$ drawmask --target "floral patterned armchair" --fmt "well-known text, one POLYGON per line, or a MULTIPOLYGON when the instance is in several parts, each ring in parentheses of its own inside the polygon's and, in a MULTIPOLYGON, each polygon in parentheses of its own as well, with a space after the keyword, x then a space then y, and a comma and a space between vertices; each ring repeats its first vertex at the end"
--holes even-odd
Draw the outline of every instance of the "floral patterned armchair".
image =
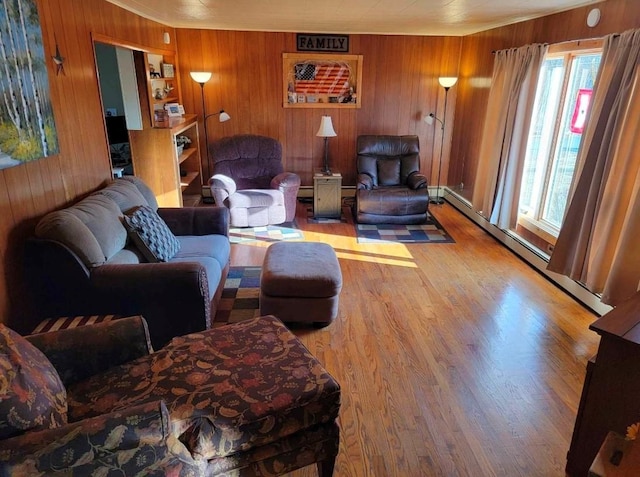
POLYGON ((69 418, 67 386, 71 386, 89 376, 144 355, 151 350, 144 321, 139 318, 118 320, 106 327, 99 325, 30 336, 26 339, 0 324, 0 367, 2 374, 0 385, 0 475, 25 476, 33 477, 46 475, 99 476, 170 475, 186 477, 204 475, 202 465, 197 463, 178 439, 170 433, 170 416, 164 401, 156 400, 72 422, 69 418), (38 348, 47 352, 46 357, 38 348))
POLYGON ((87 475, 106 476, 117 475, 228 476, 276 476, 315 463, 321 477, 331 477, 340 440, 336 420, 340 404, 340 387, 301 343, 276 317, 268 316, 176 338, 155 353, 151 348, 145 321, 140 317, 125 318, 105 323, 23 337, 0 324, 0 475, 87 475))

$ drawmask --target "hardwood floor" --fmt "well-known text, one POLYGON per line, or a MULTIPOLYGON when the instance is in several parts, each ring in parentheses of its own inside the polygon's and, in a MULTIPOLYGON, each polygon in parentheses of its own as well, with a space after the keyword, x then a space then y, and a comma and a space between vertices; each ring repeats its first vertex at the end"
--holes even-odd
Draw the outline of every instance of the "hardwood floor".
MULTIPOLYGON (((563 473, 588 358, 596 352, 598 337, 587 328, 597 317, 574 301, 448 204, 432 207, 432 212, 455 240, 456 244, 357 245, 352 223, 325 225, 307 223, 305 207, 299 203, 297 221, 307 240, 331 243, 339 257, 344 281, 337 321, 322 329, 293 329, 342 386, 342 405, 340 413, 341 445, 334 475, 387 477, 428 476, 559 476, 563 473)), ((267 245, 232 245, 232 265, 260 265, 267 245)), ((313 465, 290 475, 298 477, 316 476, 313 465)))

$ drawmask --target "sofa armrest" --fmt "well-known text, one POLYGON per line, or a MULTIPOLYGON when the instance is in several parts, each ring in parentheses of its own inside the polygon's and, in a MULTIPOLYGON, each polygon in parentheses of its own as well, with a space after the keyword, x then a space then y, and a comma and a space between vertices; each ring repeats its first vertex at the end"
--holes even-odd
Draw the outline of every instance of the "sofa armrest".
POLYGON ((66 387, 112 367, 131 361, 152 352, 146 321, 141 316, 135 316, 92 325, 42 333, 26 336, 26 338, 46 355, 58 372, 66 387))
POLYGON ((212 301, 214 290, 209 290, 210 278, 204 265, 196 261, 191 262, 172 262, 129 264, 107 264, 92 270, 91 282, 95 292, 104 304, 108 304, 113 313, 143 315, 148 323, 152 344, 155 349, 159 349, 173 337, 210 328, 211 320, 212 301))
POLYGON ((410 188, 414 190, 427 187, 427 180, 426 176, 417 172, 413 172, 415 173, 410 174, 407 180, 407 184, 410 188))
MULTIPOLYGON (((163 401, 155 401, 114 412, 86 419, 57 428, 30 432, 2 441, 2 449, 0 453, 0 475, 49 475, 54 472, 66 471, 76 475, 91 475, 83 471, 114 464, 133 470, 140 466, 139 472, 152 462, 135 459, 136 449, 142 450, 146 447, 164 447, 170 434, 170 416, 163 401)), ((154 454, 145 452, 148 457, 154 454)))
POLYGON ((283 172, 273 177, 270 183, 271 188, 280 190, 292 188, 298 189, 301 183, 300 178, 297 174, 290 172, 283 172))
POLYGON ((180 295, 182 291, 195 289, 200 296, 202 292, 203 280, 206 288, 206 270, 202 265, 195 261, 193 262, 169 262, 126 264, 109 264, 97 267, 92 272, 92 284, 103 294, 111 294, 114 298, 127 291, 127 296, 132 297, 138 300, 154 299, 158 296, 165 296, 169 299, 179 301, 186 298, 180 295))
POLYGON ((356 188, 359 189, 364 189, 369 190, 373 188, 373 179, 367 174, 358 174, 356 188))
POLYGON ((181 208, 158 208, 158 215, 166 222, 169 228, 175 235, 180 236, 192 235, 196 236, 207 235, 223 235, 228 236, 229 230, 229 210, 225 207, 185 207, 181 208))

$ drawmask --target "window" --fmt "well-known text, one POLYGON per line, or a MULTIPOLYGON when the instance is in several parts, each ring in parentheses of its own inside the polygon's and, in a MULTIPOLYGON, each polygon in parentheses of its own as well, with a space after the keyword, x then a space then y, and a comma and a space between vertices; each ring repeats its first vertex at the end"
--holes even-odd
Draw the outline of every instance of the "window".
POLYGON ((577 154, 581 141, 584 123, 600 62, 601 52, 599 45, 591 42, 588 49, 577 47, 573 43, 570 48, 565 45, 555 48, 550 48, 540 73, 526 151, 519 204, 519 224, 535 233, 542 230, 545 236, 557 237, 564 215, 573 180, 577 154))

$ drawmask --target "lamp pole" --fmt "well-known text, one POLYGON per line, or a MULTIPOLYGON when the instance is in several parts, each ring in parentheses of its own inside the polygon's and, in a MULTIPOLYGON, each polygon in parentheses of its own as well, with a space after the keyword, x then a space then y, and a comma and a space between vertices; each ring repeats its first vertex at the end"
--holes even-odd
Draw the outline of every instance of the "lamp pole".
POLYGON ((443 148, 445 136, 445 125, 446 117, 447 99, 449 87, 445 87, 445 96, 444 107, 443 120, 439 122, 441 122, 441 140, 439 160, 438 174, 437 181, 437 192, 436 199, 429 200, 431 203, 440 205, 444 203, 444 200, 440 196, 440 190, 441 172, 443 152, 443 148))
MULTIPOLYGON (((448 93, 449 89, 457 82, 457 77, 440 77, 439 80, 440 85, 445 89, 445 97, 444 104, 443 119, 439 120, 441 124, 441 140, 439 162, 437 182, 437 192, 436 199, 430 200, 430 203, 440 205, 444 203, 444 199, 440 195, 440 190, 441 172, 443 152, 445 136, 445 129, 447 109, 448 93)), ((433 114, 428 115, 437 120, 437 118, 433 114)))
MULTIPOLYGON (((204 92, 204 82, 200 82, 201 90, 201 96, 203 116, 203 125, 205 140, 205 154, 207 169, 207 180, 211 177, 210 168, 209 152, 208 143, 208 138, 207 119, 206 108, 204 92)), ((204 186, 204 179, 203 184, 204 186)))

